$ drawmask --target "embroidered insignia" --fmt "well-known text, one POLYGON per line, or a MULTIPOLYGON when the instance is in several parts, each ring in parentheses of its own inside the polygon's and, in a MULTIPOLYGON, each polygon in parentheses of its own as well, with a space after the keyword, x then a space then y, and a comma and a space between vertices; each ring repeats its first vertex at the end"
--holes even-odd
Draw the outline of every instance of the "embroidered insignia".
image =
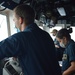
POLYGON ((63 54, 63 56, 62 60, 66 60, 67 58, 67 54, 63 54))

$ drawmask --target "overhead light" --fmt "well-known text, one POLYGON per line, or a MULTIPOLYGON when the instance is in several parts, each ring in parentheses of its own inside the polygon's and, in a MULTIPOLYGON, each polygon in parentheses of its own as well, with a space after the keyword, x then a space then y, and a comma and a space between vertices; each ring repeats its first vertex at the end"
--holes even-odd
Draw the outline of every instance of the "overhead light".
POLYGON ((66 16, 66 13, 64 8, 62 7, 57 8, 58 11, 61 16, 66 16))

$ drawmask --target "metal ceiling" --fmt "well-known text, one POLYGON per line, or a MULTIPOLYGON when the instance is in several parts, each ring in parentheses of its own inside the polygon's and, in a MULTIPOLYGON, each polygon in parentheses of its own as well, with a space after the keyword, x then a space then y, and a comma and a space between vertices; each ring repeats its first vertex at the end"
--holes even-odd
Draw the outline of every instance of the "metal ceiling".
POLYGON ((35 10, 37 12, 36 19, 39 19, 41 14, 41 11, 46 17, 47 18, 56 17, 57 21, 58 20, 62 19, 61 20, 65 19, 70 21, 71 19, 72 21, 72 17, 74 20, 75 14, 75 0, 0 0, 0 4, 3 3, 2 6, 3 6, 12 10, 14 7, 20 4, 24 4, 22 3, 27 4, 28 4, 32 6, 35 10), (61 16, 57 10, 58 7, 63 7, 65 9, 66 15, 67 16, 61 16))

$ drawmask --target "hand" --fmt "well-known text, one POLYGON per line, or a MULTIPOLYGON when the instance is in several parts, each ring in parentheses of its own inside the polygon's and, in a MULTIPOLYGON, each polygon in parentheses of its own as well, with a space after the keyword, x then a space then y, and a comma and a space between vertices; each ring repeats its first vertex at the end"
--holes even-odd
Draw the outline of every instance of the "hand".
POLYGON ((65 70, 62 74, 62 75, 66 75, 65 72, 65 70))
POLYGON ((57 45, 54 46, 57 48, 59 48, 59 46, 57 45))
POLYGON ((17 58, 13 57, 13 60, 16 61, 17 61, 17 58))
POLYGON ((73 75, 71 73, 67 73, 65 70, 62 74, 63 75, 73 75))

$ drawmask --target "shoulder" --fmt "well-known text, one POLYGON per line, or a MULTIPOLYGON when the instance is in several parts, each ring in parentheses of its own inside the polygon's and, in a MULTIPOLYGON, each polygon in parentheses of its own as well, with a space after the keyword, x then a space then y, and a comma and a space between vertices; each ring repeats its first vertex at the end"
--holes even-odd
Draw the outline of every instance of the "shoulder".
POLYGON ((8 37, 7 39, 11 40, 15 39, 13 40, 18 40, 22 38, 23 36, 27 34, 27 32, 20 32, 16 33, 8 37))
POLYGON ((75 47, 75 43, 72 39, 69 45, 69 47, 75 47))
POLYGON ((69 49, 67 50, 74 50, 75 52, 75 42, 73 40, 71 41, 70 42, 67 48, 69 49))

